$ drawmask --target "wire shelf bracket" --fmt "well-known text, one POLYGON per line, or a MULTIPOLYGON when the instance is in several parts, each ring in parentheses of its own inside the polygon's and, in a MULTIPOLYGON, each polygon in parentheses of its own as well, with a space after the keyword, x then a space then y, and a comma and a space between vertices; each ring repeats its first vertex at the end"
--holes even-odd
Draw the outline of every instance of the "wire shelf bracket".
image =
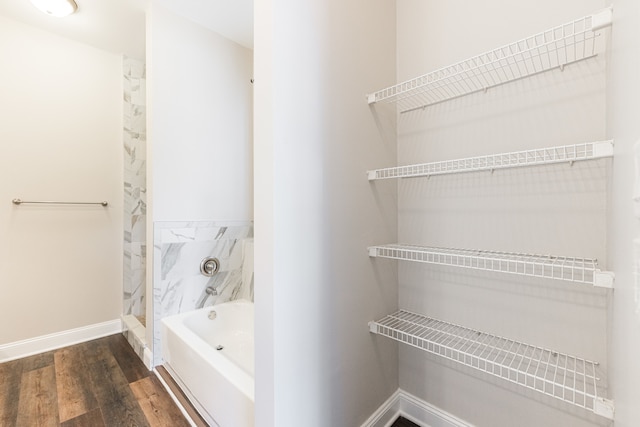
POLYGON ((603 380, 599 376, 599 363, 574 356, 448 323, 404 310, 400 310, 377 321, 368 322, 370 333, 381 335, 485 373, 577 406, 609 419, 614 419, 614 402, 603 397, 606 388, 603 380))
POLYGON ((604 288, 613 288, 615 277, 613 272, 599 270, 596 259, 503 252, 479 250, 427 247, 407 245, 392 244, 388 245, 372 246, 368 248, 369 256, 409 261, 487 271, 505 273, 514 275, 545 278, 591 285, 604 288))
POLYGON ((563 70, 566 65, 596 56, 604 48, 596 43, 601 30, 612 24, 612 7, 490 51, 367 95, 368 104, 380 102, 396 102, 401 112, 411 111, 487 89, 557 68, 563 70))
POLYGON ((434 175, 439 175, 483 171, 550 164, 565 163, 572 164, 577 161, 591 160, 613 156, 613 140, 583 143, 522 151, 496 154, 467 158, 403 166, 379 169, 367 171, 367 176, 370 181, 383 179, 427 177, 434 175))

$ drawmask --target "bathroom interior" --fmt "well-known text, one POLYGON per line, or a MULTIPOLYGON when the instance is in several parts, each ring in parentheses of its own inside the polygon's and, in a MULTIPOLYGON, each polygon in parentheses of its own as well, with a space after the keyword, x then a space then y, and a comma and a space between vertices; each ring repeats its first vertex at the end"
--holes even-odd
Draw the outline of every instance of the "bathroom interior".
POLYGON ((391 426, 399 415, 422 427, 507 426, 640 426, 640 144, 640 3, 635 0, 508 1, 504 0, 313 0, 308 2, 161 0, 76 0, 78 10, 63 19, 42 14, 27 0, 0 1, 0 217, 0 287, 0 363, 121 332, 147 368, 168 373, 209 425, 223 427, 376 427, 391 426), (226 330, 208 340, 202 337, 224 323, 226 330))

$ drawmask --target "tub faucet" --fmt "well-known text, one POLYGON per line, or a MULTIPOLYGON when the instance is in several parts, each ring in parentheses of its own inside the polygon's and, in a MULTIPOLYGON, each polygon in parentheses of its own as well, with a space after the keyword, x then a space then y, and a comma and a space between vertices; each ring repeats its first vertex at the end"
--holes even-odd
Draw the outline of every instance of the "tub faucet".
POLYGON ((205 292, 201 297, 197 304, 196 303, 197 308, 203 308, 208 300, 210 296, 217 296, 218 294, 217 288, 213 286, 208 286, 205 288, 205 292))

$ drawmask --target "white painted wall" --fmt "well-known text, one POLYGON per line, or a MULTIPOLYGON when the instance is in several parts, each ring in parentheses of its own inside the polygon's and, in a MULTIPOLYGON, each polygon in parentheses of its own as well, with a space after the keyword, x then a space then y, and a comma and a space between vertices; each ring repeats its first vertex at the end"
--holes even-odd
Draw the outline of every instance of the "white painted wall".
POLYGON ((120 316, 122 304, 122 106, 121 57, 5 18, 0 16, 0 157, 0 314, 0 344, 21 340, 116 319, 120 316), (10 201, 15 197, 32 200, 109 201, 109 207, 55 206, 13 206, 10 201))
MULTIPOLYGON (((453 175, 401 181, 398 192, 398 236, 401 243, 430 246, 478 249, 597 258, 602 269, 610 268, 607 250, 607 207, 612 168, 610 159, 577 164, 453 175)), ((547 73, 403 115, 398 120, 398 164, 411 164, 606 139, 606 61, 601 57, 547 73)), ((607 353, 608 291, 587 286, 402 262, 399 266, 399 307, 483 331, 599 361, 605 371, 608 366, 607 353)), ((606 6, 602 0, 515 2, 496 0, 473 2, 463 0, 397 0, 398 74, 401 80, 414 77, 589 14, 606 6)), ((590 426, 605 423, 602 418, 456 366, 404 345, 400 347, 399 381, 402 389, 478 426, 590 426)))
MULTIPOLYGON (((173 14, 153 0, 147 8, 147 125, 148 134, 147 155, 148 196, 147 205, 147 248, 153 248, 153 224, 157 221, 244 221, 253 219, 252 95, 253 52, 191 21, 173 14)), ((147 277, 153 277, 152 251, 147 252, 147 277)), ((153 298, 147 298, 147 319, 153 311, 153 298)), ((153 295, 153 282, 148 280, 147 295, 153 295)), ((152 328, 147 329, 147 341, 152 342, 152 328)))
POLYGON ((608 60, 607 93, 607 131, 610 137, 615 138, 615 157, 611 187, 611 198, 608 233, 609 253, 612 267, 616 273, 616 287, 612 301, 612 315, 610 327, 610 372, 611 394, 616 404, 615 427, 632 427, 640 424, 640 363, 640 318, 638 307, 638 282, 633 273, 637 271, 638 255, 634 256, 633 239, 640 238, 639 220, 633 216, 633 205, 631 199, 634 194, 634 145, 640 138, 640 79, 640 4, 635 0, 616 0, 614 6, 614 23, 608 60))
POLYGON ((149 105, 149 130, 151 134, 149 149, 152 154, 150 177, 152 181, 152 221, 221 220, 251 220, 253 215, 252 194, 253 177, 252 170, 252 51, 226 39, 216 33, 193 22, 173 14, 157 4, 152 4, 150 13, 147 62, 149 105))
POLYGON ((397 308, 395 266, 373 264, 367 255, 367 245, 396 240, 396 184, 373 186, 367 181, 365 170, 395 164, 395 120, 367 108, 365 93, 395 82, 395 4, 386 0, 319 0, 306 2, 259 0, 255 1, 255 257, 256 351, 256 426, 289 427, 303 423, 309 427, 358 426, 397 389, 397 346, 390 341, 380 342, 368 332, 367 322, 397 308))

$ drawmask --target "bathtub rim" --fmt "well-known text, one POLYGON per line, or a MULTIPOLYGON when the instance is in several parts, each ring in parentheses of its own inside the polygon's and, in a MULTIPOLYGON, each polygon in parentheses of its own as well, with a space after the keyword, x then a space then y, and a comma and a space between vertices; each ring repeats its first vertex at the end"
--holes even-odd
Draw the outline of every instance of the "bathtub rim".
MULTIPOLYGON (((227 302, 165 317, 161 321, 164 327, 172 331, 176 336, 180 340, 191 348, 205 363, 215 370, 230 383, 234 385, 237 389, 251 401, 255 403, 255 379, 239 366, 230 359, 220 353, 188 327, 184 323, 184 319, 197 313, 219 308, 228 305, 253 305, 253 302, 242 299, 227 302)), ((177 377, 181 376, 173 366, 170 373, 177 377)), ((164 360, 164 353, 163 356, 164 366, 171 366, 171 360, 164 360)))

